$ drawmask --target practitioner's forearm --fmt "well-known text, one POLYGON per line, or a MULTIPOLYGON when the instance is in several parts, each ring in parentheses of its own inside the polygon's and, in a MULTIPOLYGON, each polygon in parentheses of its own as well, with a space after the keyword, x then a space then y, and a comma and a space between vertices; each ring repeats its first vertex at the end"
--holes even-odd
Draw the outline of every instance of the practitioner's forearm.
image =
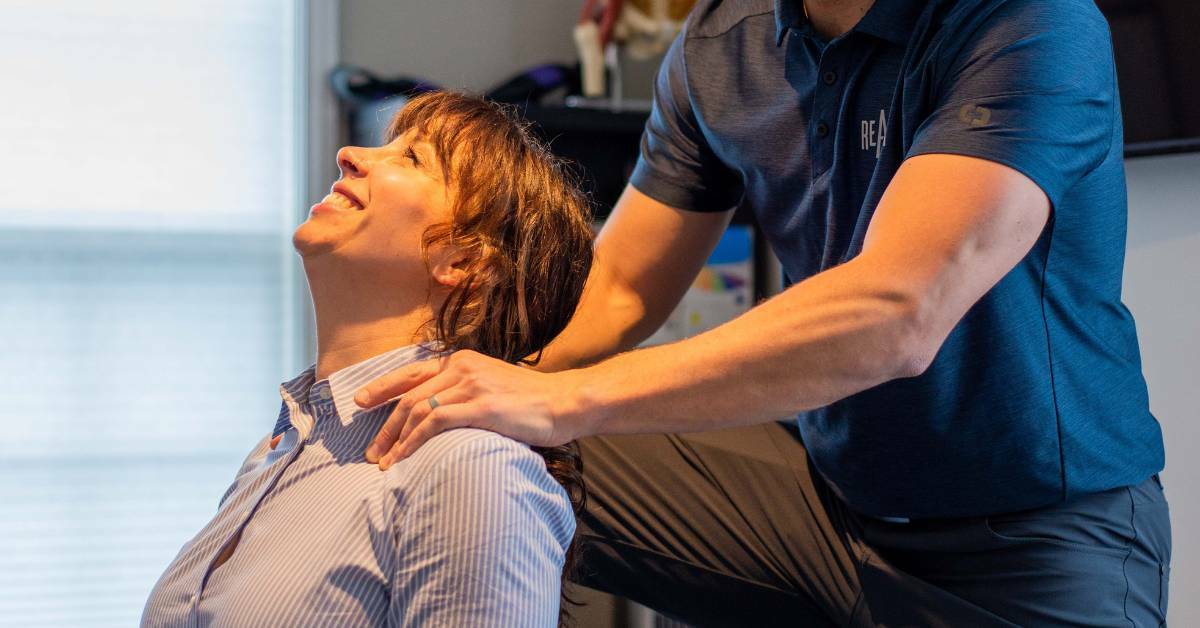
POLYGON ((604 263, 599 251, 581 301, 571 321, 560 335, 546 347, 536 369, 550 372, 586 366, 632 348, 649 336, 663 323, 670 312, 669 308, 648 304, 622 282, 604 263))
POLYGON ((570 412, 577 412, 581 434, 707 430, 777 420, 804 410, 819 407, 892 379, 917 374, 923 367, 923 349, 916 340, 914 297, 898 292, 894 284, 864 266, 851 263, 819 274, 721 327, 677 343, 626 353, 573 373, 579 395, 570 412))
POLYGON ((539 369, 547 372, 581 367, 634 347, 659 328, 679 302, 717 243, 732 217, 732 212, 700 213, 671 208, 628 185, 595 242, 595 253, 586 287, 573 319, 561 334, 547 346, 539 369))

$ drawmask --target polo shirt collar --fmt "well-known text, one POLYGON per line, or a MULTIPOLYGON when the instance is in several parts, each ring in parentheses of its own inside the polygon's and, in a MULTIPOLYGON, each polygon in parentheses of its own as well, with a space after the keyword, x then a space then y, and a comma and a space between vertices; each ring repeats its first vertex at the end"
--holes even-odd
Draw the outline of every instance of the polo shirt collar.
MULTIPOLYGON (((929 0, 877 0, 851 31, 873 35, 897 45, 905 45, 908 41, 918 18, 929 0)), ((788 29, 794 29, 798 32, 815 34, 804 14, 802 0, 775 0, 776 45, 781 45, 788 29)))
POLYGON ((808 27, 801 4, 802 0, 774 0, 775 4, 776 46, 781 45, 786 34, 789 29, 795 29, 800 30, 808 27))

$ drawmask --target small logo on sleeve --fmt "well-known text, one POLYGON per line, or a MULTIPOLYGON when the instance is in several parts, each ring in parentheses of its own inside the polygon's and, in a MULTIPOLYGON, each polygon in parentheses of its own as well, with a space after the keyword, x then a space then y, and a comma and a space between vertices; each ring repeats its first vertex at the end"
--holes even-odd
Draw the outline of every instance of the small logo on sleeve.
POLYGON ((881 109, 877 120, 861 120, 861 150, 875 149, 875 158, 879 157, 887 139, 888 126, 885 110, 881 109))
POLYGON ((971 126, 981 126, 986 124, 990 121, 991 115, 991 110, 987 108, 970 104, 964 104, 959 111, 959 117, 961 121, 971 126))

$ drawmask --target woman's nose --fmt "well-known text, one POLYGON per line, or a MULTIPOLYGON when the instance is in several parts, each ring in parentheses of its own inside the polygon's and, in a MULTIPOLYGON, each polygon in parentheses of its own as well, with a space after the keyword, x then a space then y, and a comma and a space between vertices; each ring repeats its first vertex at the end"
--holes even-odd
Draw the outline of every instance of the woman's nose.
POLYGON ((362 149, 358 147, 345 146, 341 148, 337 154, 337 160, 338 166, 344 177, 358 177, 365 176, 366 172, 366 161, 362 149))

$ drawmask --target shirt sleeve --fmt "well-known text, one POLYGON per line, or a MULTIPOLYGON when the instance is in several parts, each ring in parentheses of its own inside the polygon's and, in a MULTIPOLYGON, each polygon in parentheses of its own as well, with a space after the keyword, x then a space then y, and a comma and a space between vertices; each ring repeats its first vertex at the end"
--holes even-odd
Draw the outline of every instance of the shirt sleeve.
POLYGON ((952 153, 982 158, 1004 164, 1023 173, 1041 187, 1055 207, 1066 192, 1108 156, 1117 130, 1115 68, 1107 22, 1091 0, 1013 0, 967 20, 955 41, 948 41, 938 53, 943 74, 938 81, 936 110, 917 128, 907 157, 931 153, 952 153))
POLYGON ((496 434, 472 429, 452 430, 434 437, 403 463, 413 466, 400 472, 420 482, 404 494, 395 519, 397 540, 389 626, 557 626, 564 557, 575 530, 574 516, 566 492, 547 472, 542 457, 526 446, 496 434))
POLYGON ((641 138, 639 158, 629 182, 642 193, 669 206, 690 211, 715 212, 732 209, 742 197, 741 179, 716 156, 704 134, 691 104, 684 50, 687 33, 686 26, 669 48, 658 70, 653 90, 652 109, 641 138))

